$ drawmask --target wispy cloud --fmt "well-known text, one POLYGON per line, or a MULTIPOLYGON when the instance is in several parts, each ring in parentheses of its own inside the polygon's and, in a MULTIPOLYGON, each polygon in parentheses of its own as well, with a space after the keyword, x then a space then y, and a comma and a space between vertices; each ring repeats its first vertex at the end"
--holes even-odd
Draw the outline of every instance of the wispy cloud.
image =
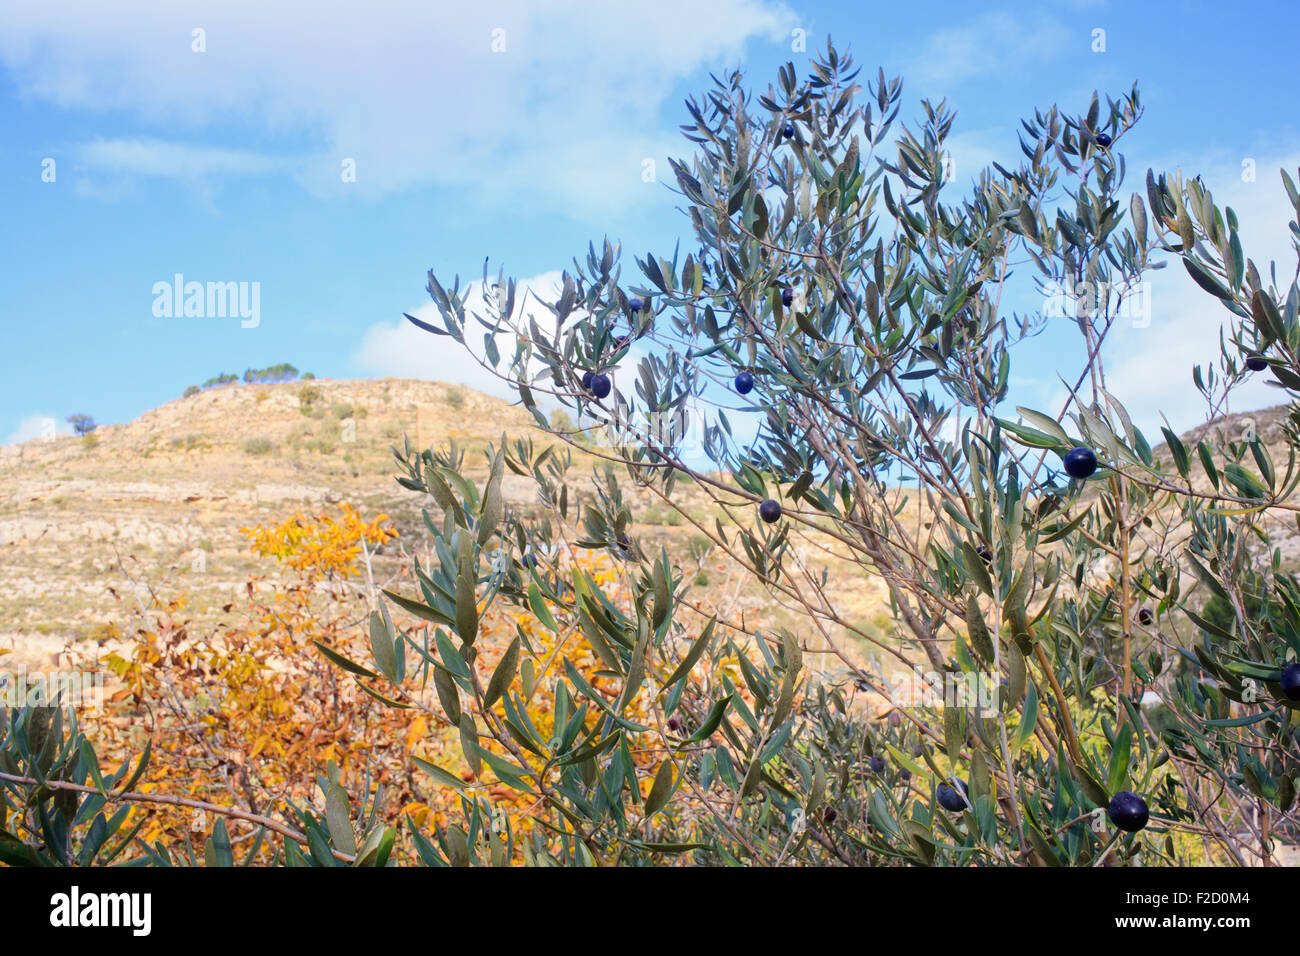
POLYGON ((60 422, 53 416, 42 413, 33 413, 23 418, 16 429, 5 438, 0 444, 7 445, 14 445, 35 439, 49 437, 53 434, 72 434, 71 428, 65 423, 60 422))
MULTIPOLYGON (((1151 273, 1151 320, 1148 328, 1117 327, 1108 350, 1108 389, 1123 401, 1139 427, 1155 429, 1163 412, 1179 432, 1205 421, 1205 402, 1192 383, 1193 366, 1217 366, 1220 357, 1219 334, 1235 318, 1193 282, 1175 258, 1165 269, 1151 273)), ((1258 157, 1256 182, 1243 181, 1239 157, 1208 156, 1195 166, 1184 166, 1184 175, 1200 173, 1219 207, 1231 206, 1238 216, 1243 247, 1264 276, 1271 261, 1277 260, 1279 279, 1291 275, 1295 266, 1287 225, 1291 212, 1277 169, 1295 170, 1300 163, 1300 151, 1283 155, 1258 157)), ((1230 411, 1245 411, 1274 405, 1284 400, 1284 393, 1265 384, 1271 376, 1257 372, 1233 392, 1230 411)), ((1173 171, 1172 166, 1155 165, 1155 169, 1173 171)))
POLYGON ((130 175, 196 181, 217 177, 243 177, 267 175, 290 168, 294 165, 291 161, 239 149, 191 145, 150 138, 117 139, 89 141, 77 150, 78 159, 89 167, 130 175))
POLYGON ((247 139, 287 139, 303 146, 303 160, 291 171, 303 185, 322 196, 351 190, 374 194, 426 183, 471 188, 499 201, 538 200, 603 211, 659 195, 643 183, 641 161, 681 150, 681 141, 663 130, 658 113, 681 79, 735 63, 752 40, 785 40, 796 18, 782 3, 765 0, 679 0, 621 6, 615 18, 574 0, 453 5, 401 0, 370 5, 361 17, 352 5, 234 0, 204 8, 121 0, 110 9, 90 0, 52 0, 39 6, 0 6, 0 63, 8 67, 22 96, 61 107, 125 114, 155 131, 166 127, 171 147, 156 140, 123 140, 98 149, 119 172, 138 162, 162 175, 193 171, 209 176, 253 175, 281 168, 278 162, 255 153, 179 145, 214 131, 247 139), (342 166, 352 162, 356 183, 344 183, 342 166), (204 52, 194 52, 195 30, 202 30, 204 52))
MULTIPOLYGON (((517 397, 510 387, 480 363, 484 356, 482 330, 471 318, 466 337, 466 347, 419 329, 402 317, 373 324, 363 334, 361 344, 351 357, 352 364, 369 375, 417 378, 467 385, 485 393, 512 399, 517 397)), ((545 332, 554 330, 554 316, 537 300, 554 301, 559 295, 562 277, 559 271, 518 280, 514 321, 524 323, 533 318, 545 332)), ((481 281, 461 289, 467 312, 487 316, 481 281)), ((433 303, 428 301, 407 311, 417 318, 441 329, 442 322, 433 303)), ((504 363, 508 364, 515 345, 508 334, 501 333, 497 342, 504 363)))
POLYGON ((929 96, 984 74, 1008 70, 1012 65, 1030 66, 1055 58, 1075 36, 1061 21, 1044 15, 1023 16, 1002 12, 987 12, 967 22, 940 29, 930 34, 907 63, 903 75, 929 96))

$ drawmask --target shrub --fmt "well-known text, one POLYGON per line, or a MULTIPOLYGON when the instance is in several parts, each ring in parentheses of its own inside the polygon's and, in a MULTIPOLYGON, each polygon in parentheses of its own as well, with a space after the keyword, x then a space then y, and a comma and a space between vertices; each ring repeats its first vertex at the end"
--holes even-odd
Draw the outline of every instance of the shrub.
MULTIPOLYGON (((255 554, 285 565, 284 580, 263 592, 250 580, 240 608, 230 607, 221 628, 197 642, 189 636, 181 598, 164 600, 151 588, 125 652, 109 654, 106 662, 126 688, 106 704, 113 719, 97 721, 93 737, 63 720, 63 710, 40 704, 0 710, 0 864, 58 866, 121 863, 172 865, 188 860, 228 866, 238 861, 313 866, 386 864, 395 846, 396 828, 409 817, 426 820, 432 808, 416 798, 400 769, 413 745, 431 754, 424 717, 383 710, 373 699, 338 684, 318 646, 346 648, 351 640, 346 630, 362 599, 353 585, 362 575, 362 551, 380 549, 396 535, 382 514, 367 522, 346 504, 335 514, 295 515, 280 523, 246 529, 255 554), (220 752, 231 773, 212 774, 212 754, 220 752), (319 782, 326 795, 320 809, 309 804, 319 782), (370 773, 385 781, 379 791, 364 784, 370 773), (150 748, 140 752, 147 713, 150 748), (202 813, 216 822, 196 827, 202 813), (359 803, 356 828, 349 820, 359 803), (383 790, 397 798, 384 803, 383 790)), ((120 639, 124 631, 113 623, 91 633, 103 639, 120 639)))
POLYGON ((197 385, 190 385, 184 390, 183 397, 187 398, 200 393, 203 390, 197 385))
POLYGON ((292 447, 301 444, 313 436, 313 430, 311 425, 306 422, 297 422, 289 428, 285 438, 286 444, 292 447))
POLYGON ((206 435, 197 433, 189 433, 182 436, 174 436, 170 441, 170 445, 173 449, 185 451, 211 449, 211 443, 206 435))
POLYGON ((670 507, 656 506, 646 510, 643 517, 644 523, 654 525, 680 526, 685 520, 681 512, 670 507))
POLYGON ((262 436, 256 436, 245 439, 241 444, 242 450, 247 454, 257 456, 264 455, 270 453, 274 446, 270 439, 262 436))
POLYGON ((299 409, 302 414, 306 416, 311 416, 314 412, 319 410, 314 406, 323 399, 323 392, 319 387, 313 386, 303 386, 298 391, 299 404, 299 409))

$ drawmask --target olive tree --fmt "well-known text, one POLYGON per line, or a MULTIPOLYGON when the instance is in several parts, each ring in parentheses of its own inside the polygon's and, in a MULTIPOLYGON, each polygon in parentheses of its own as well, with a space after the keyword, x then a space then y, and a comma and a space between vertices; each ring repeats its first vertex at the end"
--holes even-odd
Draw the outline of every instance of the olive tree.
POLYGON ((271 835, 270 865, 306 867, 389 865, 398 831, 377 818, 383 801, 382 788, 372 794, 368 786, 354 826, 350 802, 333 761, 318 778, 324 810, 290 804, 290 822, 190 797, 160 793, 142 784, 152 756, 152 742, 125 760, 117 770, 107 773, 94 746, 77 719, 77 694, 63 696, 68 687, 52 690, 44 679, 29 682, 25 676, 4 675, 0 705, 0 865, 15 867, 167 866, 178 865, 224 867, 257 865, 271 835), (199 858, 186 842, 184 856, 157 840, 148 844, 139 834, 149 819, 148 813, 130 814, 133 808, 147 809, 159 805, 181 806, 193 811, 197 825, 208 812, 216 816, 199 858), (226 818, 254 825, 248 846, 240 848, 227 827, 226 818))
MULTIPOLYGON (((1226 311, 1222 355, 1194 376, 1212 414, 1247 374, 1270 372, 1289 399, 1300 389, 1297 284, 1246 258, 1236 219, 1199 180, 1151 174, 1130 193, 1121 146, 1144 112, 1136 89, 1072 115, 1052 105, 1021 122, 1021 163, 956 183, 945 158, 955 113, 926 101, 915 123, 899 122, 902 80, 866 75, 830 44, 801 79, 792 63, 760 94, 734 72, 686 104, 692 157, 672 162, 676 192, 694 237, 689 250, 639 256, 628 275, 618 245, 592 245, 564 276, 559 296, 529 308, 504 274, 476 288, 428 274, 437 319, 414 324, 458 343, 509 384, 553 443, 523 439, 489 448, 486 482, 474 484, 456 447, 398 450, 401 485, 429 497, 427 560, 415 566, 418 594, 391 593, 372 618, 373 669, 348 662, 376 693, 417 671, 437 692, 424 706, 458 733, 476 782, 424 763, 439 783, 461 791, 468 822, 418 839, 429 861, 591 863, 698 862, 896 864, 1260 863, 1294 830, 1300 587, 1268 536, 1295 511, 1297 411, 1274 442, 1288 457, 1276 462, 1263 435, 1211 430, 1192 448, 1170 430, 1145 435, 1105 384, 1104 346, 1149 270, 1179 264, 1226 311), (636 539, 634 499, 648 494, 762 593, 778 626, 719 604, 681 555, 636 539), (1076 349, 1057 352, 1068 397, 1059 409, 1007 408, 1013 354, 1049 323, 1077 326, 1076 349), (562 641, 544 656, 523 631, 490 668, 476 644, 480 618, 494 606, 515 606, 562 641), (536 828, 523 837, 492 818, 484 779, 535 795, 536 828), (843 603, 854 583, 879 585, 890 626, 874 628, 843 603), (503 504, 505 470, 536 483, 541 512, 503 504), (572 562, 581 551, 605 554, 628 600, 572 562), (616 692, 597 690, 571 660, 579 645, 596 653, 616 692), (899 693, 898 671, 919 673, 942 697, 899 693), (393 624, 391 606, 429 626, 418 634, 393 624), (539 729, 529 711, 543 694, 554 729, 539 729), (1029 293, 1041 307, 1010 315, 1008 303, 1029 293)), ((1296 187, 1284 171, 1285 190, 1300 219, 1296 187)))

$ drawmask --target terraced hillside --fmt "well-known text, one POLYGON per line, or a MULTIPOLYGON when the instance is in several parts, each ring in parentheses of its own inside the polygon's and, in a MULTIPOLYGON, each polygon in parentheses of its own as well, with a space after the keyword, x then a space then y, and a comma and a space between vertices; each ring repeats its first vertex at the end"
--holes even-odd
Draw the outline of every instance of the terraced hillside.
MULTIPOLYGON (((9 650, 5 666, 49 664, 71 646, 85 652, 97 642, 109 649, 113 624, 129 627, 123 605, 151 586, 163 594, 184 593, 196 632, 213 624, 240 587, 255 575, 275 576, 275 565, 252 554, 241 528, 283 520, 296 513, 317 513, 347 501, 367 516, 390 514, 405 543, 420 543, 420 508, 433 505, 396 485, 391 449, 407 436, 421 448, 455 438, 465 449, 470 478, 485 476, 484 448, 502 434, 541 436, 525 411, 467 388, 423 381, 388 379, 218 387, 168 403, 127 424, 102 427, 88 439, 62 437, 0 448, 0 650, 9 650)), ((663 543, 706 601, 770 624, 800 624, 798 610, 776 607, 724 556, 711 551, 695 526, 646 493, 631 497, 635 537, 654 548, 663 543)), ((828 571, 829 591, 845 618, 883 635, 890 627, 884 584, 817 549, 799 545, 798 559, 815 574, 828 571)), ((1287 458, 1278 426, 1285 413, 1279 407, 1218 421, 1184 436, 1190 449, 1201 437, 1237 439, 1247 427, 1263 436, 1281 473, 1287 458)), ((1294 523, 1270 519, 1270 529, 1287 565, 1300 565, 1300 536, 1294 523)), ((718 511, 702 492, 687 485, 678 487, 692 519, 710 528, 718 511)), ((508 504, 518 508, 536 506, 531 481, 507 474, 503 488, 508 504)), ((397 574, 408 562, 398 547, 377 557, 380 571, 397 574)), ((579 461, 571 472, 575 494, 588 489, 592 461, 579 461)))
MULTIPOLYGON (((121 601, 134 601, 133 589, 186 594, 195 632, 214 622, 239 588, 255 574, 275 578, 275 565, 251 554, 242 528, 351 503, 365 515, 390 514, 405 540, 419 542, 423 500, 396 484, 391 449, 407 436, 422 448, 454 438, 465 448, 470 478, 486 475, 483 449, 504 432, 512 438, 535 430, 527 412, 467 388, 423 381, 389 379, 216 387, 162 406, 125 425, 103 426, 88 439, 63 436, 4 447, 0 455, 0 649, 11 649, 5 666, 50 664, 65 648, 103 640, 126 615, 121 601)), ((748 589, 734 567, 707 552, 692 525, 647 494, 632 498, 635 535, 645 544, 665 543, 692 579, 709 585, 709 597, 772 622, 793 617, 748 589)), ((840 579, 836 585, 851 613, 883 623, 884 589, 877 581, 840 579)), ((510 506, 535 505, 533 483, 507 473, 503 490, 510 506)), ((714 510, 702 493, 685 491, 698 519, 712 525, 714 510)), ((571 472, 576 493, 587 487, 592 462, 582 461, 571 472)), ((406 560, 389 548, 386 570, 394 570, 406 560)))

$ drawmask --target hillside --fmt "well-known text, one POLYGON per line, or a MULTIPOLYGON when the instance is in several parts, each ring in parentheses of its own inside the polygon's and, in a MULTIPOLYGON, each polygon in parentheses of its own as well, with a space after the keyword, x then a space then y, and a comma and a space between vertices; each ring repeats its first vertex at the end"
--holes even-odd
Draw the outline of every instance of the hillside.
POLYGON ((272 571, 250 553, 239 528, 321 510, 347 500, 368 515, 388 511, 401 526, 411 527, 418 514, 416 498, 396 485, 391 450, 406 435, 426 445, 455 437, 467 447, 472 472, 487 442, 505 432, 516 436, 531 426, 524 411, 466 388, 415 381, 379 380, 224 386, 172 401, 125 425, 102 426, 89 440, 63 436, 4 447, 0 462, 0 643, 19 651, 92 636, 118 612, 107 588, 130 589, 118 562, 143 585, 175 584, 191 596, 191 609, 200 623, 252 574, 272 571))
MULTIPOLYGON (((148 586, 165 595, 183 593, 189 598, 187 612, 199 632, 219 619, 222 608, 253 575, 276 576, 274 563, 251 554, 241 528, 324 510, 348 501, 367 517, 388 513, 406 540, 419 540, 421 500, 396 484, 391 447, 407 436, 421 448, 455 438, 466 450, 467 471, 473 479, 485 476, 484 447, 501 436, 538 435, 526 411, 459 385, 388 379, 223 386, 166 404, 125 425, 103 426, 88 440, 66 436, 5 447, 0 454, 0 649, 10 649, 6 667, 49 665, 67 646, 91 639, 104 643, 113 622, 126 626, 124 609, 109 588, 131 601, 148 586)), ((719 585, 710 597, 761 612, 770 624, 790 618, 741 583, 743 576, 699 550, 694 529, 663 505, 628 490, 635 517, 633 532, 646 545, 662 541, 695 580, 719 585)), ((880 614, 884 594, 880 582, 841 580, 845 605, 871 617, 880 614)), ((508 503, 518 508, 534 504, 532 481, 506 473, 503 488, 508 503)), ((571 473, 575 492, 588 488, 589 463, 578 462, 571 473)), ((712 524, 712 507, 688 486, 681 493, 699 498, 697 514, 712 524)), ((387 571, 404 562, 390 554, 387 571)))
MULTIPOLYGON (((407 436, 421 448, 454 438, 465 447, 469 475, 481 479, 485 472, 484 448, 504 431, 511 437, 536 432, 526 411, 467 388, 423 381, 389 379, 223 386, 168 403, 127 424, 101 427, 90 440, 64 436, 0 448, 0 649, 12 650, 5 666, 49 664, 65 647, 90 639, 103 640, 126 615, 110 587, 129 600, 150 585, 164 595, 183 593, 189 598, 188 613, 198 629, 213 624, 240 587, 254 575, 275 576, 275 565, 251 554, 241 528, 352 503, 367 517, 387 512, 408 542, 420 540, 420 498, 396 485, 391 447, 407 436)), ((647 494, 632 495, 635 537, 651 547, 664 542, 687 575, 709 586, 709 598, 772 623, 798 624, 797 614, 774 607, 732 565, 700 550, 696 529, 647 494)), ((877 632, 889 630, 886 592, 879 579, 828 566, 826 553, 800 547, 800 557, 810 568, 831 570, 829 588, 843 614, 877 632)), ((1205 433, 1223 428, 1235 438, 1250 419, 1269 445, 1280 472, 1287 461, 1277 426, 1285 411, 1277 407, 1211 423, 1184 436, 1190 450, 1205 433)), ((1271 528, 1289 566, 1300 558, 1300 539, 1293 524, 1279 520, 1271 528)), ((532 482, 506 474, 503 491, 511 506, 533 505, 532 482)), ((692 516, 711 526, 715 511, 701 493, 679 485, 692 516)), ((587 488, 588 463, 578 463, 572 473, 575 492, 587 488)), ((393 571, 406 562, 394 552, 383 559, 393 571)))

